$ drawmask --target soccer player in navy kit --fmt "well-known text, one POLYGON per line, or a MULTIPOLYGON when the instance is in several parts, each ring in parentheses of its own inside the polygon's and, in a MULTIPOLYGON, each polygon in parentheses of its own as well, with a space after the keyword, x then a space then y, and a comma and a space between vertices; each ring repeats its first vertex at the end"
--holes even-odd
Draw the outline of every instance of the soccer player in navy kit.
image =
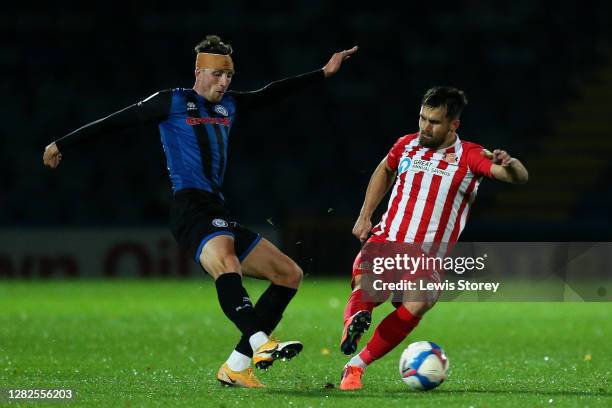
POLYGON ((295 341, 280 342, 269 336, 279 322, 286 307, 295 294, 303 276, 301 268, 271 243, 233 220, 225 207, 221 187, 227 164, 227 150, 230 130, 237 112, 267 105, 299 91, 318 84, 338 71, 342 63, 357 51, 357 47, 333 54, 328 63, 320 70, 274 82, 257 91, 245 92, 228 91, 234 71, 231 46, 216 36, 209 36, 196 46, 195 84, 193 89, 179 88, 158 92, 136 104, 82 127, 47 146, 43 156, 44 165, 55 169, 63 158, 84 139, 112 134, 116 130, 147 123, 158 124, 174 193, 171 208, 171 229, 178 243, 214 278, 220 305, 225 314, 241 331, 243 337, 217 374, 217 379, 224 384, 248 387, 263 387, 250 368, 251 358, 257 368, 265 369, 278 359, 290 359, 302 351, 302 343, 295 341), (242 274, 271 281, 270 285, 254 307, 242 283, 242 274))

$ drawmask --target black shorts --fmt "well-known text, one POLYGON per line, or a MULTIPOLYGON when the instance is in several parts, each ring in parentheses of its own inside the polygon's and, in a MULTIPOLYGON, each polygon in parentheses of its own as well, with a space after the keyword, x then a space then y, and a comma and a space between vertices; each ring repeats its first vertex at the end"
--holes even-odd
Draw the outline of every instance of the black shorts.
POLYGON ((212 238, 219 235, 228 235, 234 238, 235 252, 241 263, 262 238, 260 234, 251 231, 233 220, 230 216, 221 199, 211 193, 202 190, 192 189, 186 189, 178 192, 174 195, 171 205, 170 218, 170 228, 180 247, 188 253, 196 263, 200 264, 199 257, 203 247, 212 238))

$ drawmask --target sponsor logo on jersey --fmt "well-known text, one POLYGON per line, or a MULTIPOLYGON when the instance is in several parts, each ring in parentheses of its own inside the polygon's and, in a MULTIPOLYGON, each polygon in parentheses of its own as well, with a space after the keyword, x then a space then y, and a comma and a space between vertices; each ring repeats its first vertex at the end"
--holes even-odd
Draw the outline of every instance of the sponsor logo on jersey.
POLYGON ((398 173, 401 174, 407 171, 410 166, 412 162, 412 160, 408 157, 404 157, 400 162, 398 168, 398 173))
POLYGON ((195 103, 193 102, 187 102, 187 110, 190 111, 197 110, 197 107, 195 103))
POLYGON ((228 112, 226 108, 222 105, 215 105, 213 109, 215 112, 222 116, 228 116, 228 112))
POLYGON ((457 162, 457 155, 454 153, 447 153, 443 156, 443 160, 449 163, 450 164, 456 164, 457 162))
POLYGON ((193 126, 201 124, 217 124, 230 127, 230 119, 226 117, 222 118, 212 117, 196 118, 198 117, 186 117, 186 124, 193 126))
POLYGON ((418 159, 412 160, 412 165, 410 169, 409 168, 410 172, 418 173, 419 172, 431 173, 431 174, 443 176, 451 176, 450 172, 443 169, 437 168, 437 162, 433 162, 428 160, 418 159))
POLYGON ((212 225, 216 227, 223 228, 227 227, 228 225, 227 221, 220 219, 217 218, 212 221, 212 225))

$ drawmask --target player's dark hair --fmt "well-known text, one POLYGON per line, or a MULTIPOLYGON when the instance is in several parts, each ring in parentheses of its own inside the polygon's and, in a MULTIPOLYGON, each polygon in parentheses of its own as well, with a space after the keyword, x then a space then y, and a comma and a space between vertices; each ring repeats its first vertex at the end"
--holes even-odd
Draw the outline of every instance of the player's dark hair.
POLYGON ((422 101, 422 105, 427 107, 436 108, 444 106, 447 108, 446 117, 453 119, 458 119, 460 116, 463 110, 468 103, 467 97, 463 91, 454 87, 438 86, 427 90, 422 101))
POLYGON ((232 54, 233 50, 230 44, 222 41, 221 37, 214 35, 207 35, 205 39, 195 46, 196 53, 204 52, 209 53, 225 55, 229 55, 232 54))

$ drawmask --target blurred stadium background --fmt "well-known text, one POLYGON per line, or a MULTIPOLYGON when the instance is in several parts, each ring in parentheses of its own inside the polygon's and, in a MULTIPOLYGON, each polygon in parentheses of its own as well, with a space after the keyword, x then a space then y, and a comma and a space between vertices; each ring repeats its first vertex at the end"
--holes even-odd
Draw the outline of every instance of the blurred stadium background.
MULTIPOLYGON (((463 114, 460 136, 491 148, 503 147, 522 160, 530 171, 529 185, 511 186, 484 180, 461 241, 611 241, 612 158, 612 4, 604 1, 539 1, 369 2, 367 8, 348 1, 228 1, 183 3, 86 2, 71 8, 54 3, 6 3, 1 11, 0 87, 4 96, 0 128, 0 401, 3 387, 72 389, 77 393, 73 406, 401 406, 612 406, 610 303, 443 302, 427 315, 427 320, 403 343, 428 339, 443 345, 452 360, 450 380, 433 393, 409 394, 396 373, 401 346, 368 370, 367 388, 348 397, 333 387, 346 360, 337 350, 342 309, 349 292, 348 275, 359 244, 350 233, 372 171, 399 135, 416 131, 420 97, 430 86, 448 84, 463 88, 471 102, 463 114), (254 90, 274 80, 322 67, 333 52, 358 44, 361 50, 322 89, 313 89, 276 106, 241 116, 233 129, 225 188, 228 205, 238 220, 275 242, 303 267, 308 276, 275 333, 282 338, 299 338, 306 346, 299 359, 259 375, 269 387, 259 394, 249 390, 220 390, 213 376, 239 334, 219 310, 213 285, 190 259, 179 253, 167 227, 170 186, 157 128, 138 128, 121 132, 120 141, 96 140, 66 158, 55 172, 43 167, 41 154, 48 143, 85 124, 125 107, 159 90, 193 85, 194 45, 213 32, 232 42, 237 70, 232 89, 254 90), (41 278, 148 277, 153 279, 48 281, 41 278)), ((265 282, 244 281, 254 299, 265 289, 265 282)), ((392 309, 388 303, 375 311, 375 325, 392 309)))
POLYGON ((391 5, 372 3, 368 9, 356 9, 352 2, 298 1, 231 1, 202 3, 188 10, 171 2, 158 9, 124 1, 119 8, 106 3, 89 3, 69 10, 49 3, 35 7, 11 3, 2 12, 1 88, 5 97, 1 113, 0 168, 4 178, 0 192, 0 277, 51 277, 96 275, 193 276, 199 273, 189 260, 179 257, 166 227, 171 189, 156 128, 140 128, 122 132, 120 143, 101 140, 85 145, 79 154, 68 155, 56 172, 42 167, 43 146, 73 130, 165 88, 193 86, 193 48, 206 34, 217 33, 233 44, 237 72, 231 89, 253 90, 273 80, 320 68, 333 52, 358 44, 360 50, 325 87, 308 91, 282 104, 241 116, 233 131, 225 189, 228 204, 238 220, 274 241, 310 274, 348 275, 359 243, 350 235, 372 170, 399 136, 415 131, 421 95, 430 86, 448 84, 463 88, 471 101, 462 118, 460 136, 490 148, 504 148, 522 160, 531 172, 528 186, 510 186, 484 181, 462 241, 610 241, 612 129, 612 29, 609 23, 612 7, 608 2, 542 1, 493 2, 473 0, 445 4, 405 3, 401 12, 391 5))

